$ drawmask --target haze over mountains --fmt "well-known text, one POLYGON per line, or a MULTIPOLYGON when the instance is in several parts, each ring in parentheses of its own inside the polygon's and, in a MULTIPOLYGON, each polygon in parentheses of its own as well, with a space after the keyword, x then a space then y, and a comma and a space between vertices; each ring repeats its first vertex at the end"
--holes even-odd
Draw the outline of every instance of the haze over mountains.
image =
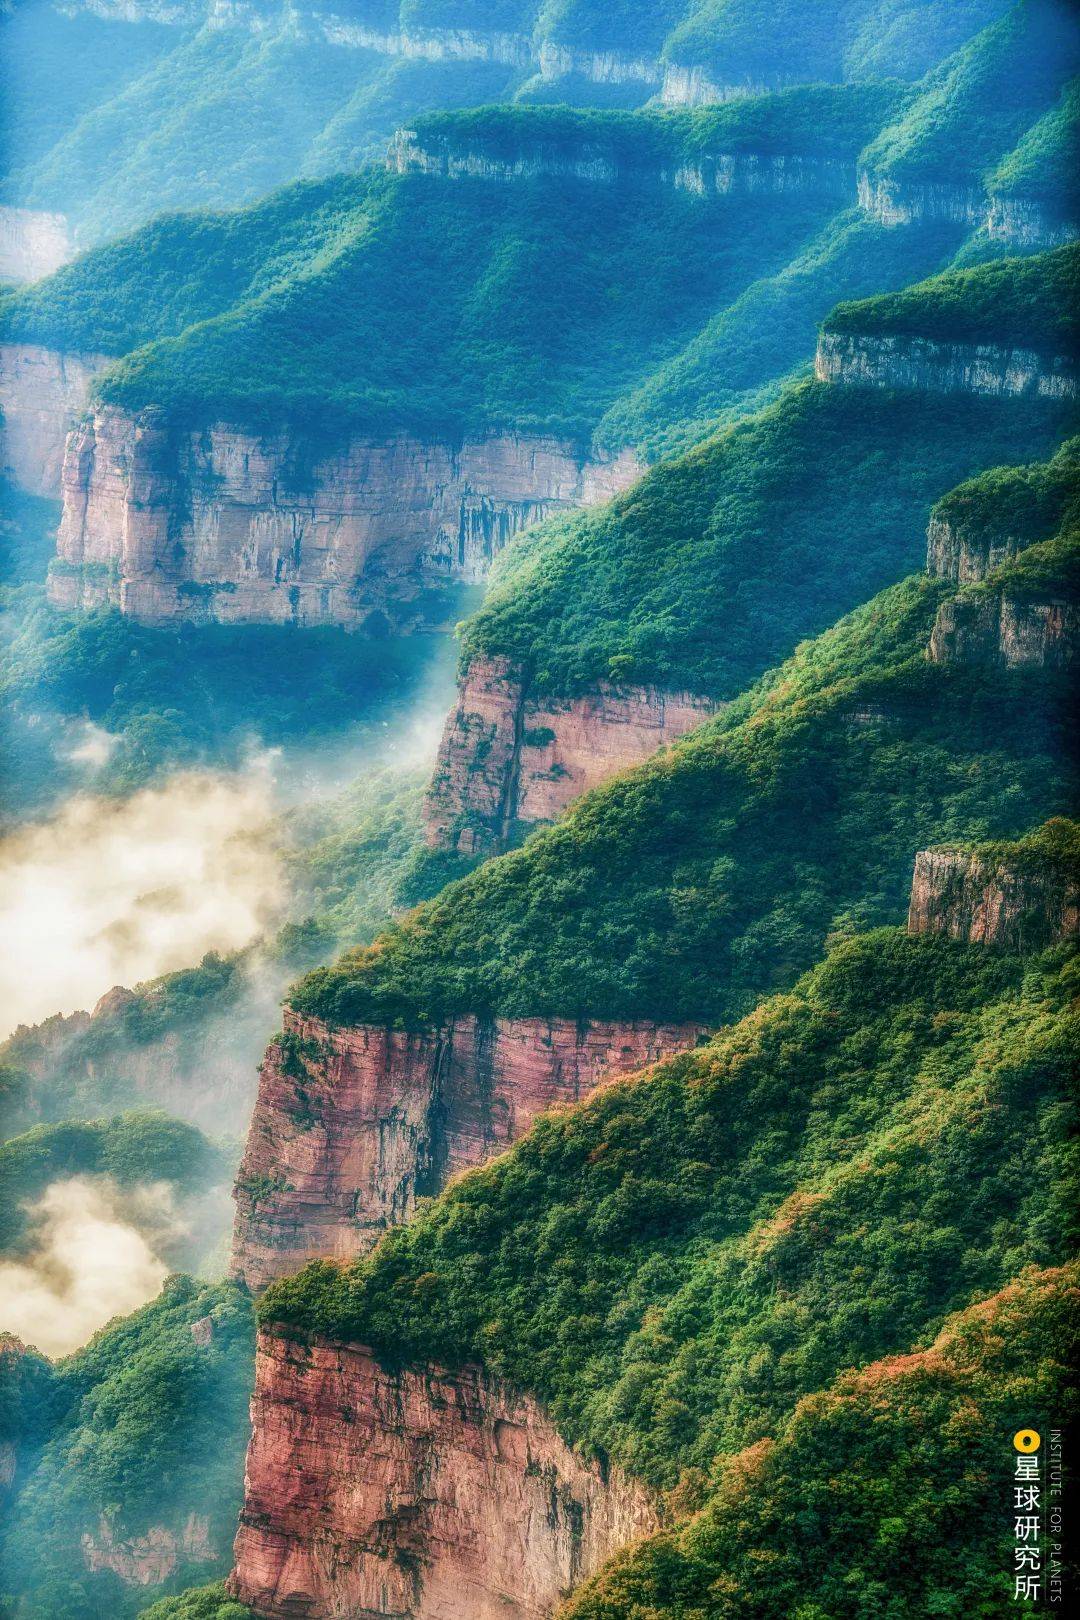
POLYGON ((79 0, 9 10, 0 318, 3 493, 0 665, 8 763, 0 857, 28 871, 0 1081, 0 1399, 0 1600, 13 1620, 778 1620, 894 1620, 1017 1612, 1005 1514, 1018 1428, 1065 1428, 1076 1345, 1075 986, 1080 910, 1075 682, 1080 634, 1080 207, 1075 178, 1080 17, 1067 0, 344 0, 306 4, 79 0), (193 803, 231 806, 234 845, 192 821, 193 803), (176 827, 203 852, 205 877, 183 880, 176 827))

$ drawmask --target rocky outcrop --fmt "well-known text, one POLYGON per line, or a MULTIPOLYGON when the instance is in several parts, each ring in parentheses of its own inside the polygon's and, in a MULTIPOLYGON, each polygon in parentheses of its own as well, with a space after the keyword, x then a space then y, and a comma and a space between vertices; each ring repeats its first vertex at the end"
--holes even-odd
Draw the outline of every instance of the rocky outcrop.
POLYGON ((980 188, 958 186, 950 183, 916 183, 872 176, 864 170, 858 177, 858 201, 861 208, 881 224, 892 227, 930 220, 945 220, 976 227, 985 224, 988 205, 986 195, 980 188))
POLYGON ((560 699, 530 694, 523 672, 507 658, 473 658, 459 686, 458 700, 446 723, 424 812, 427 845, 467 855, 490 851, 506 840, 516 822, 554 821, 576 797, 613 775, 637 763, 702 722, 720 706, 709 700, 687 692, 667 692, 657 687, 602 685, 576 698, 560 699))
POLYGON ((692 107, 725 102, 763 95, 785 86, 779 79, 774 82, 746 79, 738 82, 720 83, 702 66, 669 62, 665 64, 660 99, 665 106, 692 107))
POLYGON ((1080 936, 1080 885, 1061 867, 1028 859, 1011 865, 1007 859, 995 861, 968 850, 943 848, 920 851, 916 857, 908 922, 911 933, 936 933, 973 943, 996 945, 1018 950, 1042 948, 1051 942, 1080 936))
POLYGON ((1080 606, 1071 600, 1010 595, 989 590, 962 594, 939 607, 929 644, 928 658, 939 665, 994 666, 1012 669, 1065 669, 1076 665, 1080 648, 1080 606))
MULTIPOLYGON (((1029 542, 1022 537, 999 531, 959 529, 947 519, 932 515, 927 532, 927 553, 926 570, 929 575, 961 584, 983 581, 992 570, 1010 559, 1029 542)), ((1007 522, 1008 510, 1002 510, 1001 517, 1007 522)))
POLYGON ((1075 363, 1070 357, 1047 355, 1031 349, 943 342, 912 335, 847 333, 826 330, 820 335, 815 364, 817 380, 850 386, 899 389, 940 393, 966 393, 991 397, 1021 397, 1054 400, 1075 399, 1079 390, 1075 363))
POLYGON ((3 418, 2 443, 2 473, 20 488, 34 494, 59 497, 65 446, 69 432, 84 409, 94 375, 111 362, 107 356, 65 353, 31 345, 9 344, 0 346, 0 408, 3 418))
POLYGON ((393 173, 419 172, 451 179, 467 178, 511 182, 547 174, 606 185, 629 179, 685 191, 697 196, 816 194, 844 199, 855 196, 854 166, 805 154, 714 153, 664 162, 621 161, 607 148, 585 140, 578 144, 531 141, 512 153, 478 144, 419 138, 414 131, 400 130, 391 144, 386 163, 393 173))
POLYGON ((616 49, 589 50, 570 47, 548 39, 540 45, 538 59, 540 76, 549 82, 572 76, 600 84, 639 84, 648 89, 657 89, 663 84, 664 70, 659 58, 651 56, 633 56, 616 49))
POLYGON ((73 257, 75 251, 64 214, 11 207, 0 207, 0 281, 27 282, 49 275, 73 257))
POLYGON ((482 579, 493 557, 515 532, 553 512, 602 500, 633 482, 641 468, 628 451, 612 461, 590 463, 558 440, 503 435, 453 446, 398 436, 378 441, 355 439, 337 455, 321 454, 285 431, 261 436, 220 424, 193 431, 177 428, 156 410, 134 416, 106 407, 71 434, 62 472, 64 508, 49 587, 51 600, 64 608, 110 602, 145 623, 184 619, 362 626, 375 613, 399 623, 426 585, 482 579))
POLYGON ((1074 223, 1061 220, 1034 199, 993 197, 990 202, 986 223, 987 233, 991 240, 1002 249, 1044 250, 1063 245, 1080 235, 1080 228, 1074 223))
POLYGON ((373 1024, 336 1030, 286 1009, 283 1036, 271 1044, 261 1069, 259 1091, 237 1184, 234 1269, 255 1289, 319 1256, 347 1258, 367 1251, 387 1227, 409 1218, 418 1197, 436 1193, 455 1172, 478 1165, 522 1136, 538 1114, 560 1103, 578 1101, 607 1075, 632 1072, 672 1052, 694 1045, 703 1025, 592 1021, 581 1025, 565 1020, 452 1018, 436 1030, 413 1034, 373 1024))
POLYGON ((103 1514, 96 1533, 84 1532, 80 1539, 86 1569, 92 1573, 110 1569, 125 1585, 142 1587, 159 1585, 172 1575, 180 1562, 213 1562, 224 1555, 211 1545, 208 1516, 191 1513, 179 1532, 163 1525, 153 1526, 142 1535, 128 1538, 117 1538, 108 1519, 103 1514))
POLYGON ((261 1616, 314 1620, 330 1616, 390 1620, 538 1620, 618 1550, 657 1527, 658 1513, 646 1490, 610 1466, 587 1460, 567 1447, 537 1403, 476 1368, 386 1371, 363 1345, 307 1340, 274 1328, 260 1332, 245 1491, 229 1591, 261 1616))

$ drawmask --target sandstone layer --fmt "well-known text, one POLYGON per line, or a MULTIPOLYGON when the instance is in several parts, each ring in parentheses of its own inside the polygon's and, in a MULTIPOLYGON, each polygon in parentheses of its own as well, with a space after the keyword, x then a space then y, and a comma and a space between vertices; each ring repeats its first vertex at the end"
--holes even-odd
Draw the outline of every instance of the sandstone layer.
POLYGON ((985 193, 980 189, 945 183, 916 183, 872 176, 863 170, 858 176, 858 200, 861 208, 882 224, 892 227, 928 220, 947 220, 976 227, 985 223, 989 206, 985 193))
POLYGON ((825 331, 819 339, 815 367, 817 380, 851 386, 900 389, 938 393, 966 393, 990 397, 1018 397, 1058 400, 1076 399, 1079 388, 1075 363, 1070 357, 1049 355, 1025 348, 940 342, 912 335, 846 333, 825 331))
POLYGON ((478 1165, 519 1138, 542 1111, 586 1096, 607 1075, 633 1072, 665 1055, 693 1045, 704 1027, 694 1024, 514 1019, 481 1020, 473 1015, 458 1016, 433 1032, 411 1033, 370 1025, 336 1030, 285 1008, 284 1037, 271 1044, 261 1069, 259 1090, 237 1183, 234 1269, 255 1290, 318 1256, 349 1258, 367 1251, 387 1227, 408 1219, 419 1197, 435 1193, 459 1170, 478 1165))
POLYGON ((73 257, 75 249, 70 237, 66 217, 59 213, 0 206, 0 281, 27 282, 49 275, 73 257))
POLYGON ((553 512, 602 500, 633 482, 641 468, 628 451, 612 461, 589 463, 558 440, 503 435, 453 446, 397 436, 378 441, 354 439, 336 455, 325 455, 286 431, 261 436, 219 424, 196 430, 180 429, 153 409, 134 415, 105 407, 70 435, 63 471, 64 509, 50 581, 50 599, 64 608, 110 602, 145 623, 193 619, 360 626, 377 614, 394 621, 427 585, 482 579, 493 557, 515 532, 553 512))
POLYGON ((657 1513, 646 1491, 611 1468, 581 1458, 563 1442, 536 1402, 475 1369, 386 1372, 364 1346, 290 1337, 287 1329, 260 1332, 252 1410, 253 1431, 230 1591, 259 1615, 301 1620, 541 1620, 566 1592, 629 1543, 657 1527, 657 1513))
POLYGON ((90 385, 96 373, 111 362, 108 357, 90 354, 61 353, 34 345, 0 345, 0 410, 2 414, 2 473, 18 487, 36 495, 59 497, 66 439, 87 402, 90 385))
POLYGON ((424 811, 427 845, 469 856, 499 847, 518 822, 554 821, 581 793, 637 763, 702 722, 720 705, 687 692, 668 692, 652 686, 617 686, 606 683, 572 700, 530 695, 522 671, 507 658, 473 658, 460 683, 457 701, 446 722, 424 811))
POLYGON ((1080 887, 1061 870, 1032 862, 1013 867, 1006 862, 992 862, 963 849, 930 849, 917 853, 911 896, 908 927, 912 933, 940 933, 956 939, 1026 951, 1080 934, 1080 887))
POLYGON ((942 665, 994 666, 1012 669, 1067 669, 1077 664, 1080 647, 1080 607, 1073 600, 1014 597, 992 591, 979 591, 944 602, 937 614, 928 649, 929 660, 942 665))

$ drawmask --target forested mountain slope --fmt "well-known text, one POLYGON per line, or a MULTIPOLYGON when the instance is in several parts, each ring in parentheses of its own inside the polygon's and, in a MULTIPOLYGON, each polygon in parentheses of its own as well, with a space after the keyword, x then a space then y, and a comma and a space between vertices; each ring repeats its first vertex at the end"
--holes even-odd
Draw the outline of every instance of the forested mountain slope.
POLYGON ((565 0, 555 6, 524 0, 312 0, 211 7, 202 0, 140 0, 122 5, 23 0, 3 20, 4 50, 13 72, 5 104, 4 200, 25 213, 5 216, 7 273, 32 276, 53 267, 47 259, 141 222, 160 209, 239 203, 297 176, 327 174, 377 158, 396 127, 433 108, 514 100, 634 106, 656 97, 673 104, 707 102, 795 83, 893 77, 915 80, 1005 9, 1006 0, 968 0, 962 7, 939 0, 832 0, 811 10, 796 4, 762 18, 757 0, 702 4, 679 0, 644 6, 565 0))
MULTIPOLYGON (((288 1588, 269 1585, 264 1494, 276 1400, 313 1397, 305 1369, 321 1366, 328 1346, 371 1346, 375 1367, 339 1352, 342 1381, 360 1397, 370 1376, 405 1389, 418 1371, 442 1380, 482 1363, 476 1431, 499 1422, 501 1387, 530 1393, 559 1434, 599 1457, 612 1499, 634 1477, 652 1484, 654 1522, 676 1527, 630 1552, 569 1605, 568 1613, 608 1617, 653 1614, 756 1616, 815 1602, 832 1617, 864 1616, 879 1594, 889 1613, 927 1612, 957 1593, 996 1612, 1012 1588, 998 1557, 999 1497, 1011 1471, 1009 1441, 1018 1426, 1051 1427, 1076 1326, 1075 1277, 1055 1271, 1072 1253, 1069 1170, 1061 1150, 1074 1104, 1069 1077, 1075 949, 1058 944, 1039 954, 1058 922, 1022 956, 1000 944, 950 938, 946 913, 924 932, 879 931, 838 942, 811 974, 694 1053, 604 1088, 586 1104, 542 1120, 509 1154, 466 1177, 351 1270, 319 1264, 273 1288, 262 1302, 261 1421, 238 1553, 237 1593, 275 1615, 288 1588), (945 1506, 930 1506, 925 1461, 943 1423, 964 1459, 963 1483, 945 1506), (842 1452, 844 1491, 828 1491, 842 1452), (751 1572, 768 1564, 768 1590, 751 1572)), ((1065 899, 1074 933, 1079 892, 1075 826, 1058 822, 1029 843, 980 853, 984 871, 1025 873, 1065 899)), ((294 1549, 301 1525, 310 1580, 328 1549, 365 1536, 364 1505, 344 1515, 332 1483, 323 1509, 294 1494, 271 1513, 272 1534, 294 1549)), ((432 1557, 425 1584, 454 1553, 428 1542, 424 1510, 415 1540, 403 1526, 392 1533, 432 1557)), ((457 1442, 437 1426, 424 1439, 437 1480, 457 1442)), ((596 1504, 583 1497, 582 1561, 594 1564, 596 1504)), ((466 1563, 480 1594, 489 1575, 482 1553, 466 1563)), ((341 1593, 364 1571, 335 1576, 341 1593)))

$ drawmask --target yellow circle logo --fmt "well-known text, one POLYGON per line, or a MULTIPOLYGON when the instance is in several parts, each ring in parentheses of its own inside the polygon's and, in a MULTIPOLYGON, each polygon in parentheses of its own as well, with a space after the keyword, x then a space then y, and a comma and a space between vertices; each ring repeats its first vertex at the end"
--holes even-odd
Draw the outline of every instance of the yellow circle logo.
POLYGON ((1017 1451, 1024 1453, 1032 1453, 1038 1450, 1041 1438, 1037 1431, 1030 1429, 1022 1429, 1014 1435, 1014 1446, 1017 1451))

